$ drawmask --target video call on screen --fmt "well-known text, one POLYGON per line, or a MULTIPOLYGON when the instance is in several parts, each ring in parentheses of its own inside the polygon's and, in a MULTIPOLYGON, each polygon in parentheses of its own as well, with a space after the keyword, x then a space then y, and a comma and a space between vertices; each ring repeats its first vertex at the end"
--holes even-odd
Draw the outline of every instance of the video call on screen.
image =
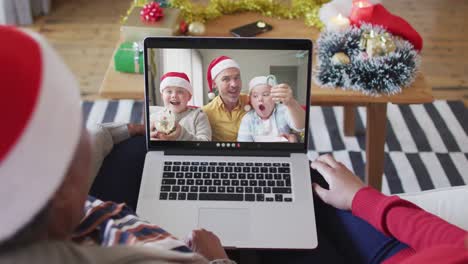
POLYGON ((254 142, 299 143, 304 142, 305 120, 305 108, 307 97, 308 58, 309 54, 307 50, 190 49, 164 49, 154 48, 147 51, 147 81, 149 96, 149 115, 150 139, 164 141, 201 141, 224 142, 254 142), (223 56, 229 58, 214 65, 212 61, 223 56), (211 83, 207 78, 209 71, 217 76, 211 76, 211 83))

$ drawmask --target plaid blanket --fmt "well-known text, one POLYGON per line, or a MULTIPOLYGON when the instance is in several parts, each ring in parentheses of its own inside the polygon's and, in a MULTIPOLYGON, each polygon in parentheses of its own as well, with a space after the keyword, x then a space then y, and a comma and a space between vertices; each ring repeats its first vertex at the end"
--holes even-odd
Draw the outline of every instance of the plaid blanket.
POLYGON ((141 219, 128 207, 124 204, 119 204, 112 202, 104 202, 89 195, 85 205, 85 215, 80 224, 75 231, 72 238, 76 243, 91 245, 89 244, 99 245, 107 247, 117 245, 140 245, 156 247, 164 249, 175 250, 181 252, 191 252, 191 250, 182 242, 158 226, 149 223, 141 219))

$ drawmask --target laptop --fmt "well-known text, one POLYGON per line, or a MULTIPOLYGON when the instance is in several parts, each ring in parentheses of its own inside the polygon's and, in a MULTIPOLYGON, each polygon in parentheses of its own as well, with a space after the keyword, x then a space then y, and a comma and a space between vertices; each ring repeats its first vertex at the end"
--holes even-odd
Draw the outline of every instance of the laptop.
MULTIPOLYGON (((229 248, 280 249, 315 249, 318 244, 307 149, 312 59, 312 41, 303 39, 222 38, 175 37, 149 37, 144 40, 145 110, 147 151, 136 211, 140 217, 160 226, 180 239, 185 238, 193 229, 202 228, 212 231, 219 237, 223 246, 229 248), (200 140, 181 140, 174 138, 170 140, 158 133, 172 133, 174 129, 166 131, 162 127, 175 127, 177 115, 168 110, 170 106, 165 107, 160 89, 162 77, 171 72, 184 73, 188 78, 192 95, 187 104, 187 111, 199 111, 209 118, 207 107, 213 100, 223 104, 222 95, 209 96, 207 73, 210 63, 221 56, 226 56, 237 63, 241 82, 241 93, 244 98, 252 98, 249 94, 249 80, 259 76, 275 76, 276 82, 288 84, 296 101, 301 107, 301 114, 295 117, 281 101, 276 103, 270 117, 276 123, 263 134, 257 134, 249 140, 227 140, 214 137, 225 135, 223 125, 215 119, 210 118, 211 138, 200 140), (295 119, 293 126, 303 128, 287 128, 287 136, 277 133, 282 129, 285 121, 280 125, 278 115, 283 110, 283 118, 295 119)), ((256 109, 250 109, 241 119, 249 115, 256 116, 256 109)), ((226 108, 212 106, 209 111, 222 111, 226 108)), ((234 120, 233 124, 223 123, 227 127, 235 126, 235 121, 242 125, 242 120, 234 120)), ((235 112, 225 112, 228 117, 235 112)), ((248 109, 236 109, 237 113, 248 109)), ((189 121, 182 125, 192 126, 189 121)), ((194 127, 183 128, 190 131, 194 127)))

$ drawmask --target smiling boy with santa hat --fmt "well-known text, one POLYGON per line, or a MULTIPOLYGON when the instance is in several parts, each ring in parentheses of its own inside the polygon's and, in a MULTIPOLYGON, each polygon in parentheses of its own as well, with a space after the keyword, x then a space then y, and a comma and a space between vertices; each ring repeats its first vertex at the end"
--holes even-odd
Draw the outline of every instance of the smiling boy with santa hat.
POLYGON ((160 90, 165 109, 159 109, 150 115, 150 122, 151 138, 155 140, 169 140, 173 141, 177 140, 194 141, 210 141, 212 133, 208 118, 204 112, 200 109, 189 108, 188 103, 192 96, 193 90, 192 86, 188 77, 185 73, 179 72, 168 72, 161 77, 160 90), (174 126, 167 131, 159 128, 157 119, 161 120, 165 118, 164 122, 168 123, 171 115, 174 119, 174 126), (171 113, 167 116, 160 116, 169 113, 171 113))

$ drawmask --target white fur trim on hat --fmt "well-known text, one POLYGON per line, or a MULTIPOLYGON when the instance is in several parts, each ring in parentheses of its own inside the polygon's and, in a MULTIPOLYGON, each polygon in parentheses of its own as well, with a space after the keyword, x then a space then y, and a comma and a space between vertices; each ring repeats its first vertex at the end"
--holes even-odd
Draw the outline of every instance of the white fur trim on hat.
POLYGON ((258 76, 251 79, 251 81, 249 83, 249 93, 255 87, 259 85, 268 84, 267 80, 267 76, 258 76))
MULTIPOLYGON (((35 215, 46 205, 60 186, 69 167, 79 141, 82 129, 82 116, 78 83, 71 72, 46 41, 36 33, 28 32, 37 42, 40 46, 42 63, 41 86, 34 111, 19 139, 2 162, 0 170, 0 207, 4 213, 0 219, 0 241, 8 239, 32 220, 35 215)), ((14 115, 14 111, 10 113, 14 115)))
POLYGON ((160 84, 160 92, 162 93, 165 88, 170 86, 174 86, 183 88, 187 90, 190 94, 193 94, 193 90, 191 84, 186 80, 182 78, 178 77, 165 77, 160 84))
POLYGON ((240 66, 234 60, 230 59, 226 59, 217 63, 211 70, 211 74, 213 81, 219 73, 226 69, 231 68, 236 68, 240 70, 240 66))

